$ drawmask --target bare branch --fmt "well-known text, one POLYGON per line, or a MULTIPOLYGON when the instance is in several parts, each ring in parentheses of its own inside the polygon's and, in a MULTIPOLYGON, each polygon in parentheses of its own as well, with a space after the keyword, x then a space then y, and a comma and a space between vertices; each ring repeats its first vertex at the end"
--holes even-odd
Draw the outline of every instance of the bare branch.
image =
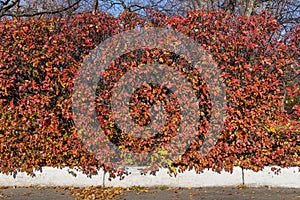
POLYGON ((1 1, 0 14, 0 19, 3 15, 4 17, 5 12, 6 12, 18 4, 20 0, 9 0, 5 1, 1 1))
POLYGON ((43 11, 37 11, 33 10, 25 11, 27 10, 17 11, 18 12, 8 10, 7 12, 3 13, 2 17, 3 16, 20 17, 30 17, 46 15, 52 15, 65 12, 68 11, 73 10, 73 11, 77 9, 81 0, 77 0, 73 3, 71 3, 71 4, 64 7, 64 6, 59 7, 61 8, 49 10, 43 11))

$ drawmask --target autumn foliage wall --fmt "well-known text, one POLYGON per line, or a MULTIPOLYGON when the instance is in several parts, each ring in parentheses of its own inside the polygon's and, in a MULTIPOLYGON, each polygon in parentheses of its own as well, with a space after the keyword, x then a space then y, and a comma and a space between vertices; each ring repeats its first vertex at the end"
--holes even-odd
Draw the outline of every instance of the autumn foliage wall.
MULTIPOLYGON (((68 167, 78 167, 88 174, 94 173, 105 164, 95 158, 86 148, 78 136, 72 119, 71 100, 73 80, 83 59, 90 51, 107 38, 122 31, 147 26, 171 28, 184 34, 198 42, 212 55, 222 72, 222 77, 227 87, 227 116, 225 126, 214 148, 204 157, 199 157, 197 152, 201 143, 201 137, 198 135, 184 154, 182 161, 165 167, 179 167, 180 171, 193 167, 199 172, 207 167, 217 171, 223 170, 232 171, 233 166, 240 166, 246 169, 258 170, 268 165, 291 166, 300 166, 299 106, 295 105, 291 114, 282 110, 282 100, 285 90, 291 98, 299 94, 299 85, 283 84, 286 71, 299 73, 299 37, 299 27, 295 27, 292 35, 287 34, 279 39, 279 26, 274 18, 265 13, 248 18, 230 15, 220 11, 201 12, 195 11, 184 16, 165 16, 160 13, 151 12, 148 20, 131 13, 123 13, 117 18, 102 13, 78 15, 70 19, 51 19, 7 20, 0 21, 0 172, 17 172, 18 170, 30 172, 34 169, 41 169, 42 166, 68 167)), ((166 54, 155 55, 150 49, 150 53, 140 54, 151 59, 166 58, 166 54)))

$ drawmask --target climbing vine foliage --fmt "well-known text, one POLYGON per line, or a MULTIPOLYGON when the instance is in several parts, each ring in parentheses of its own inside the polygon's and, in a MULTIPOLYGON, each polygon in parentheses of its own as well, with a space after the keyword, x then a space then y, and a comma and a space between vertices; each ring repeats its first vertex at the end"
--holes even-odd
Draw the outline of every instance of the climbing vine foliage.
MULTIPOLYGON (((74 124, 72 106, 73 81, 83 61, 93 49, 109 37, 125 31, 143 27, 158 27, 172 29, 183 34, 197 42, 212 56, 222 73, 220 78, 226 86, 226 96, 227 102, 225 123, 215 145, 208 154, 202 157, 199 152, 209 123, 211 106, 208 88, 201 77, 196 75, 187 61, 175 52, 169 52, 162 49, 141 49, 122 55, 109 65, 102 77, 109 87, 98 86, 96 103, 99 123, 108 137, 115 142, 122 151, 158 151, 152 159, 157 162, 157 167, 166 167, 175 173, 194 168, 198 173, 207 168, 217 171, 232 171, 234 166, 239 166, 257 171, 268 165, 278 165, 283 167, 300 166, 300 130, 299 125, 300 107, 298 103, 289 103, 289 113, 284 110, 285 98, 290 102, 299 100, 299 81, 291 81, 288 77, 299 73, 299 27, 292 27, 290 33, 281 34, 279 25, 273 17, 265 13, 248 18, 241 16, 234 16, 222 11, 211 11, 207 12, 193 11, 184 16, 168 16, 152 11, 147 19, 132 13, 122 13, 117 18, 103 13, 83 14, 67 19, 0 20, 0 171, 6 173, 25 171, 29 173, 44 166, 77 168, 89 175, 95 174, 100 167, 114 175, 115 170, 109 167, 86 148, 74 124), (117 130, 107 104, 102 103, 110 100, 112 87, 126 72, 139 65, 145 65, 156 62, 175 68, 188 79, 197 93, 197 97, 203 108, 199 114, 203 124, 180 160, 175 162, 160 162, 165 153, 158 150, 160 145, 170 142, 176 133, 181 119, 180 107, 175 95, 166 88, 155 85, 144 85, 131 96, 129 108, 133 121, 142 126, 149 122, 151 114, 149 110, 155 104, 162 104, 167 115, 163 133, 153 138, 140 139, 117 130), (184 69, 191 69, 187 73, 184 69)), ((110 149, 106 148, 105 154, 109 154, 110 149)))

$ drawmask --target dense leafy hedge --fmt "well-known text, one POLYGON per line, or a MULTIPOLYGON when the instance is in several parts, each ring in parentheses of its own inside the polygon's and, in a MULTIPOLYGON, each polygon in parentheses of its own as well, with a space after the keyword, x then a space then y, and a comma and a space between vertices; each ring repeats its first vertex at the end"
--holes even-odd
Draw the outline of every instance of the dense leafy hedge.
MULTIPOLYGON (((283 167, 300 166, 299 106, 295 105, 293 113, 287 113, 281 110, 284 91, 291 97, 299 95, 299 85, 285 85, 282 78, 286 71, 299 73, 299 30, 290 35, 279 37, 279 26, 274 18, 265 13, 249 18, 233 16, 221 11, 201 12, 189 12, 186 17, 178 16, 169 17, 153 11, 147 20, 133 13, 123 13, 117 18, 102 13, 84 14, 68 19, 50 19, 6 20, 0 21, 0 171, 5 172, 15 172, 19 170, 30 172, 43 166, 69 167, 78 167, 87 173, 93 173, 101 167, 109 170, 86 149, 75 128, 72 118, 72 95, 73 81, 85 56, 102 41, 115 34, 138 27, 148 26, 172 28, 183 33, 198 42, 211 54, 222 70, 222 76, 227 87, 227 116, 225 126, 215 147, 204 157, 200 157, 199 151, 203 136, 199 132, 180 162, 165 165, 172 170, 177 166, 182 171, 188 168, 194 168, 199 172, 207 167, 217 171, 223 170, 232 171, 234 165, 257 171, 267 165, 279 165, 283 167)), ((165 62, 175 58, 173 54, 158 50, 143 50, 135 53, 136 57, 129 54, 122 57, 127 63, 115 62, 104 76, 109 77, 117 76, 118 69, 131 69, 138 62, 146 64, 155 61, 165 62), (140 61, 134 61, 137 56, 140 61)), ((126 149, 137 148, 141 152, 147 150, 146 145, 151 149, 155 147, 153 140, 137 141, 133 142, 121 134, 120 138, 125 139, 118 144, 126 149)), ((147 121, 148 114, 139 117, 138 104, 131 107, 136 117, 136 122, 147 121)), ((111 98, 108 90, 100 90, 100 97, 111 98)), ((112 120, 110 115, 102 111, 103 122, 112 120)), ((146 95, 155 89, 154 86, 135 95, 146 95)), ((171 130, 165 141, 170 140, 173 134, 171 130)), ((205 95, 202 100, 207 100, 207 91, 202 88, 205 95)), ((209 105, 204 115, 209 115, 209 105)), ((205 87, 195 84, 195 88, 205 87)), ((178 108, 174 102, 174 109, 178 108)), ((100 111, 104 108, 99 106, 100 111)))

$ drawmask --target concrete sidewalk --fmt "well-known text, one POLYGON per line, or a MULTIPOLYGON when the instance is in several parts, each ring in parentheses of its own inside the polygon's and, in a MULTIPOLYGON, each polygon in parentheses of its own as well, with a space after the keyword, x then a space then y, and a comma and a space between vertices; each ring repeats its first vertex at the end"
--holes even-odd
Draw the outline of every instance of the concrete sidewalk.
POLYGON ((198 200, 202 199, 209 200, 244 200, 248 199, 269 200, 300 200, 300 189, 276 188, 248 188, 226 187, 208 187, 210 188, 173 189, 163 189, 163 190, 159 188, 155 189, 150 189, 146 192, 132 191, 126 192, 121 195, 116 197, 115 200, 174 200, 198 200))
MULTIPOLYGON (((121 194, 114 197, 115 200, 174 200, 198 200, 202 199, 215 200, 230 200, 234 199, 243 200, 249 199, 270 200, 300 200, 300 189, 284 188, 272 188, 264 187, 254 188, 222 187, 185 188, 170 188, 162 186, 163 187, 153 188, 133 187, 131 191, 124 190, 121 194)), ((71 195, 69 188, 37 188, 33 187, 21 188, 10 188, 0 188, 0 199, 15 200, 73 200, 77 198, 71 195)), ((90 188, 89 191, 97 190, 96 186, 95 188, 90 188)), ((90 197, 87 199, 95 199, 90 197)))

